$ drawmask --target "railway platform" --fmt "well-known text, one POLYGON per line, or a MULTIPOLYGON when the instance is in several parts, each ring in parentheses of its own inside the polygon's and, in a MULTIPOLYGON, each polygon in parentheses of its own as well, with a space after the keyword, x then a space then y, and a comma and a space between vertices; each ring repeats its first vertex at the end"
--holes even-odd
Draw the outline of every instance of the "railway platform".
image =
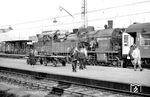
POLYGON ((93 87, 108 89, 119 91, 134 93, 139 94, 143 94, 147 96, 150 96, 150 71, 149 69, 145 69, 142 71, 139 70, 135 71, 133 70, 135 69, 113 67, 95 66, 87 66, 87 69, 81 70, 77 69, 77 72, 72 72, 72 69, 71 64, 67 64, 66 66, 62 66, 61 64, 54 68, 52 64, 48 64, 48 66, 40 65, 40 63, 36 63, 38 64, 34 66, 31 66, 26 64, 26 60, 22 59, 16 59, 0 58, 0 70, 4 70, 5 69, 13 71, 16 71, 21 73, 25 73, 33 75, 37 75, 43 77, 49 78, 54 80, 58 80, 66 82, 71 82, 77 84, 85 85, 93 87))

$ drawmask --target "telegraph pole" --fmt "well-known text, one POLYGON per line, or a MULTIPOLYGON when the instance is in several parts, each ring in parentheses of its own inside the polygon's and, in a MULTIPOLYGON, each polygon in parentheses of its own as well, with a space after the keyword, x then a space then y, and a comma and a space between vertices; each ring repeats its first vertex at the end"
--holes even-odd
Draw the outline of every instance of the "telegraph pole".
POLYGON ((88 24, 87 13, 87 0, 82 0, 81 14, 81 18, 83 25, 82 23, 83 28, 87 28, 88 24))

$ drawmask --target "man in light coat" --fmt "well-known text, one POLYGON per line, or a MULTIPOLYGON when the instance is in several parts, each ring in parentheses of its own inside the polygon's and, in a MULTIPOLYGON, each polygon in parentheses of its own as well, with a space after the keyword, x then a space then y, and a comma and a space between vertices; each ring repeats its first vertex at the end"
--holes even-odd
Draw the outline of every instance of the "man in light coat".
POLYGON ((86 62, 88 55, 87 56, 87 51, 85 47, 86 46, 82 46, 80 50, 80 62, 79 60, 80 64, 79 69, 86 69, 86 62))
POLYGON ((134 65, 134 69, 136 72, 136 66, 138 63, 138 66, 141 72, 143 70, 141 66, 141 56, 139 48, 135 45, 134 44, 134 49, 132 53, 132 58, 133 56, 132 64, 134 65))

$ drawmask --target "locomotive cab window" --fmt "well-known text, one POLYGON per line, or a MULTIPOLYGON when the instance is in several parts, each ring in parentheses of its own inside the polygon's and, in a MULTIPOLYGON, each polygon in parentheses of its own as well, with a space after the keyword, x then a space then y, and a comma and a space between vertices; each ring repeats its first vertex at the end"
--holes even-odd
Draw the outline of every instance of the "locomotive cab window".
POLYGON ((150 33, 145 33, 141 34, 141 45, 146 46, 150 46, 150 33))
POLYGON ((124 35, 124 46, 128 46, 129 44, 128 43, 129 39, 129 35, 124 35))

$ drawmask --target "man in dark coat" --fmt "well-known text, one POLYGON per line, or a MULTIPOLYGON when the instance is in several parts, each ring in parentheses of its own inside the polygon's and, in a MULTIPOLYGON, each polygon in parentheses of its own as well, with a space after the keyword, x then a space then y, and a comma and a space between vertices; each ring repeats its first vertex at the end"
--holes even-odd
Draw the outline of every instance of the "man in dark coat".
POLYGON ((30 61, 29 62, 31 66, 36 64, 36 59, 35 58, 34 51, 35 50, 31 49, 29 55, 29 59, 30 61))
POLYGON ((72 69, 73 72, 76 72, 77 65, 78 57, 78 48, 76 46, 74 49, 73 47, 70 51, 71 55, 69 56, 71 57, 72 69))

